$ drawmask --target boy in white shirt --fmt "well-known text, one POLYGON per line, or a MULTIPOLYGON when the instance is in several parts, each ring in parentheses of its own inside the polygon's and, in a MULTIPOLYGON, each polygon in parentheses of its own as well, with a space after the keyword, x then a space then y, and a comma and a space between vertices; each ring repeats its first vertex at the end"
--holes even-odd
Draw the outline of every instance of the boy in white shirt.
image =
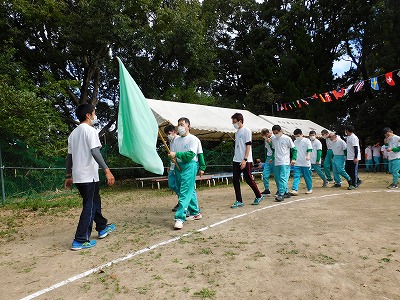
POLYGON ((321 134, 323 138, 326 142, 327 150, 323 163, 324 171, 328 182, 332 182, 333 180, 331 174, 331 170, 332 164, 331 162, 333 154, 332 155, 331 143, 329 138, 329 134, 328 130, 324 129, 321 132, 321 134))
POLYGON ((321 168, 322 147, 322 143, 316 138, 316 131, 313 130, 309 132, 309 138, 311 142, 312 147, 311 158, 311 165, 318 175, 323 181, 323 186, 321 187, 327 187, 329 183, 324 173, 321 168))
POLYGON ((372 171, 373 160, 372 157, 372 149, 371 145, 368 145, 365 149, 365 158, 366 168, 366 172, 368 172, 372 171))
POLYGON ((272 144, 274 151, 274 177, 278 190, 275 200, 279 202, 283 201, 286 194, 290 196, 288 193, 288 181, 290 174, 290 166, 296 164, 297 155, 297 151, 295 146, 292 140, 289 136, 283 134, 281 127, 278 125, 273 125, 272 130, 274 137, 272 137, 272 144), (292 153, 292 159, 290 158, 292 153))
POLYGON ((180 168, 180 172, 176 167, 175 171, 177 183, 178 195, 178 206, 174 218, 175 221, 174 228, 178 230, 182 229, 183 225, 186 220, 198 220, 202 218, 195 189, 195 181, 198 170, 200 167, 200 176, 203 175, 206 167, 201 143, 200 140, 189 132, 190 128, 190 123, 189 119, 183 117, 178 120, 178 130, 179 136, 175 138, 169 156, 171 159, 175 159, 180 168), (187 210, 190 216, 186 218, 186 212, 187 210))
POLYGON ((331 147, 333 156, 332 161, 334 180, 335 183, 333 187, 341 187, 341 180, 340 176, 344 177, 351 186, 351 180, 350 176, 346 173, 345 168, 345 162, 346 158, 347 146, 345 142, 336 135, 336 133, 331 133, 330 135, 331 147))
POLYGON ((390 128, 386 127, 383 131, 387 142, 387 148, 389 164, 389 171, 392 175, 393 176, 393 180, 392 184, 387 188, 391 189, 397 189, 398 187, 399 176, 400 168, 400 137, 394 134, 392 130, 390 128))
POLYGON ((389 173, 388 170, 388 153, 385 145, 382 145, 381 150, 382 158, 382 162, 383 170, 385 173, 389 173))
POLYGON ((96 129, 92 126, 97 122, 97 118, 94 106, 90 104, 80 104, 76 110, 76 115, 81 123, 73 130, 68 139, 68 154, 66 168, 66 173, 65 188, 69 190, 74 182, 79 191, 83 201, 83 206, 75 236, 71 246, 71 250, 77 250, 90 248, 96 246, 96 240, 90 240, 92 230, 93 220, 96 224, 96 229, 99 239, 106 237, 108 234, 115 230, 115 224, 107 224, 107 219, 102 215, 101 204, 101 198, 99 194, 99 176, 98 171, 99 165, 104 170, 108 185, 111 186, 115 183, 114 177, 100 153, 101 144, 96 129))
POLYGON ((300 181, 300 177, 303 176, 306 184, 307 189, 306 194, 312 194, 312 182, 311 161, 312 146, 311 141, 303 136, 301 129, 296 129, 294 132, 295 139, 294 144, 297 150, 297 158, 296 162, 294 166, 293 178, 292 191, 289 193, 292 195, 298 195, 298 188, 300 181))
POLYGON ((263 181, 265 190, 260 194, 265 195, 269 196, 271 194, 269 188, 269 178, 271 174, 273 174, 274 163, 273 160, 273 155, 272 142, 271 140, 272 132, 265 128, 261 130, 261 133, 264 139, 265 147, 266 158, 265 160, 263 172, 263 181))
POLYGON ((380 141, 376 142, 372 148, 372 152, 374 165, 373 171, 376 172, 378 172, 380 168, 381 160, 381 148, 379 142, 380 141))
POLYGON ((233 126, 237 131, 235 134, 235 145, 233 161, 233 183, 235 192, 236 202, 230 207, 233 208, 243 207, 244 205, 242 198, 240 184, 240 176, 243 171, 243 176, 246 182, 251 188, 255 194, 255 198, 252 204, 257 206, 263 198, 252 176, 251 172, 253 159, 252 156, 252 134, 251 130, 243 125, 244 121, 243 115, 240 113, 236 113, 231 117, 233 126))
POLYGON ((358 178, 358 164, 361 158, 360 148, 359 141, 358 137, 354 133, 354 127, 351 125, 347 125, 345 129, 345 133, 347 136, 346 145, 347 143, 347 154, 345 166, 346 173, 351 177, 351 185, 347 188, 350 190, 357 189, 359 185, 363 182, 358 178))

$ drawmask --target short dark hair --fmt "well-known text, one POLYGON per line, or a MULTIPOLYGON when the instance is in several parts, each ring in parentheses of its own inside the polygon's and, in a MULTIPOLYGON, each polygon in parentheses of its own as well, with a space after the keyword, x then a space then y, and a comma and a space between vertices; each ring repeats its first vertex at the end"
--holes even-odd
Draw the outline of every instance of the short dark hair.
POLYGON ((282 130, 280 125, 273 125, 272 130, 273 131, 281 131, 282 130))
POLYGON ((75 113, 77 117, 80 122, 84 122, 86 119, 86 114, 92 114, 95 109, 95 108, 92 104, 88 104, 87 103, 83 104, 80 104, 77 108, 75 113))
POLYGON ((189 119, 185 117, 182 117, 178 119, 178 125, 179 123, 179 122, 183 121, 187 124, 190 125, 190 120, 189 119))
POLYGON ((302 130, 297 128, 298 129, 295 129, 293 134, 295 135, 302 134, 302 130))
POLYGON ((386 127, 383 129, 383 133, 385 134, 393 131, 388 127, 386 127))
POLYGON ((316 135, 316 131, 315 130, 311 130, 309 133, 309 135, 316 135))
POLYGON ((243 125, 244 121, 244 119, 242 114, 240 113, 236 113, 232 115, 231 118, 232 119, 236 119, 237 121, 241 121, 243 125))
POLYGON ((328 134, 329 133, 328 130, 324 129, 321 131, 321 134, 328 134))
POLYGON ((269 133, 269 130, 267 128, 263 128, 261 131, 261 133, 263 136, 269 133))
POLYGON ((347 125, 345 128, 346 131, 353 133, 354 131, 354 126, 352 125, 347 125))
POLYGON ((164 127, 164 133, 168 135, 170 133, 168 132, 175 131, 176 131, 176 129, 174 125, 170 124, 168 124, 168 125, 164 127))

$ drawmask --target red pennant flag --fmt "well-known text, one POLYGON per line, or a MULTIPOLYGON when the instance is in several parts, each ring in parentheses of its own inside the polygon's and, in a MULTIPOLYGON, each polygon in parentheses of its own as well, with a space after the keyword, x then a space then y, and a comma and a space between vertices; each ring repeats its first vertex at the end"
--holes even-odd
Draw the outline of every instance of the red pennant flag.
POLYGON ((283 105, 281 103, 281 109, 279 110, 283 111, 284 109, 283 105))
POLYGON ((332 93, 333 95, 336 99, 337 100, 342 97, 343 97, 345 92, 344 88, 338 88, 340 89, 333 90, 332 93))
POLYGON ((312 98, 317 99, 318 99, 318 97, 315 93, 312 97, 311 95, 312 98))
POLYGON ((325 92, 324 94, 326 102, 332 102, 332 99, 328 92, 325 92))
POLYGON ((284 110, 288 110, 286 103, 284 103, 284 110))
POLYGON ((390 86, 394 86, 395 84, 394 79, 393 81, 393 76, 392 72, 387 73, 385 75, 386 81, 390 86))
POLYGON ((301 100, 297 100, 297 101, 299 108, 302 108, 300 101, 301 100))

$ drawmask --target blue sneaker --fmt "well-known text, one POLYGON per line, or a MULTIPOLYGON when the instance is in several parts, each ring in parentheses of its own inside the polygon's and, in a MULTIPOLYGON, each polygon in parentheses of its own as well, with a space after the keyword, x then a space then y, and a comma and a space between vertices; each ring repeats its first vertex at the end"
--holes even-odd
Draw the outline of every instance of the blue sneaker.
POLYGON ((244 203, 242 202, 236 201, 232 206, 231 204, 231 208, 236 208, 245 206, 244 205, 244 203))
POLYGON ((96 246, 96 240, 91 240, 88 242, 81 243, 74 240, 71 246, 71 250, 78 250, 91 248, 95 246, 96 246))
POLYGON ((106 228, 100 231, 99 230, 98 238, 101 239, 106 237, 107 235, 115 230, 115 226, 114 224, 110 224, 106 226, 106 228))
POLYGON ((251 204, 253 205, 257 205, 263 200, 263 196, 259 197, 261 198, 255 198, 253 203, 251 204))

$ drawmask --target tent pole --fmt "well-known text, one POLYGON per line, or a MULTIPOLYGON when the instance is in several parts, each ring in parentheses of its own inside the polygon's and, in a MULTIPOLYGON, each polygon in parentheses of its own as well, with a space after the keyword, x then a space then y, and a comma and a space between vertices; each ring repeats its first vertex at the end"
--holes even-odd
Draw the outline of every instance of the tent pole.
POLYGON ((1 148, 1 144, 0 146, 0 177, 2 193, 2 204, 4 207, 5 203, 5 194, 4 177, 4 173, 3 175, 4 168, 2 159, 1 148))

